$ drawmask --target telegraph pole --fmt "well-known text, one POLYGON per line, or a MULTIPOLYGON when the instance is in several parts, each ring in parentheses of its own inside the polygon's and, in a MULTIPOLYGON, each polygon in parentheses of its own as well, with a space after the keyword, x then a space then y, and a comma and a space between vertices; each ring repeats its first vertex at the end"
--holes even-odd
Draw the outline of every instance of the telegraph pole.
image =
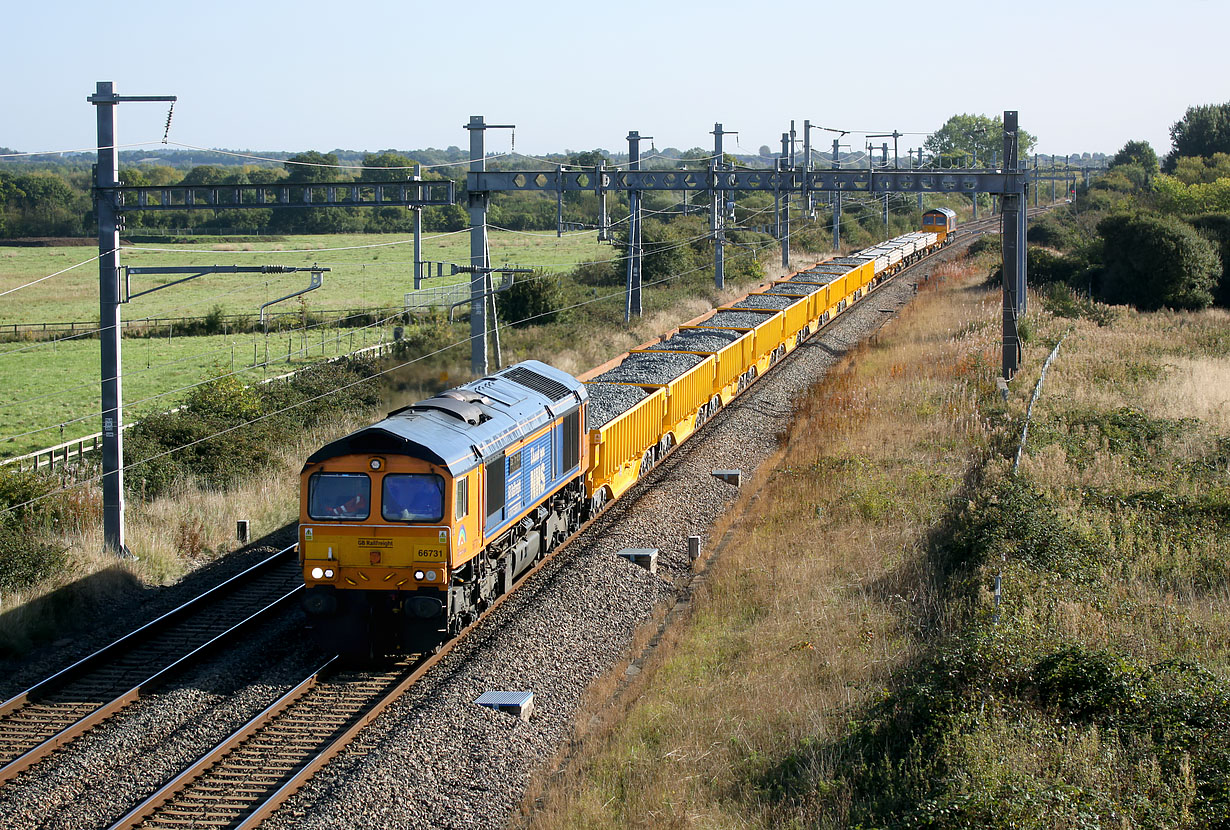
POLYGON ((96 106, 97 134, 97 162, 95 175, 96 203, 98 218, 101 382, 102 426, 102 471, 104 550, 125 557, 132 557, 125 544, 123 476, 123 427, 120 308, 120 224, 118 196, 113 189, 118 186, 118 151, 116 145, 116 104, 126 102, 175 102, 177 96, 117 96, 112 82, 98 81, 94 95, 86 100, 96 106))

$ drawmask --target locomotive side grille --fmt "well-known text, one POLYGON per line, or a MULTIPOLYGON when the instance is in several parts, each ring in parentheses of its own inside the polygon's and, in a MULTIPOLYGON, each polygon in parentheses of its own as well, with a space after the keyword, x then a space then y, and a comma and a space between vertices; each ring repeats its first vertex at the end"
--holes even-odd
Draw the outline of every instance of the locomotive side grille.
POLYGON ((562 401, 573 394, 572 390, 557 381, 522 367, 515 367, 503 373, 503 377, 525 387, 544 394, 554 402, 562 401))
POLYGON ((578 409, 565 416, 563 420, 562 467, 563 471, 570 471, 578 465, 580 460, 580 410, 578 409))

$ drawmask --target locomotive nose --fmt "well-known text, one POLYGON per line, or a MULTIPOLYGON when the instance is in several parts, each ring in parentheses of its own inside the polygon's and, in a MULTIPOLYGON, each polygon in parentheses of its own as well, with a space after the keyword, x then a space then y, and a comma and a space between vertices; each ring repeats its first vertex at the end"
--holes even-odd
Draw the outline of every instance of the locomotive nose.
POLYGON ((417 595, 407 599, 404 604, 405 613, 421 619, 432 619, 443 613, 443 603, 439 598, 428 596, 417 595))

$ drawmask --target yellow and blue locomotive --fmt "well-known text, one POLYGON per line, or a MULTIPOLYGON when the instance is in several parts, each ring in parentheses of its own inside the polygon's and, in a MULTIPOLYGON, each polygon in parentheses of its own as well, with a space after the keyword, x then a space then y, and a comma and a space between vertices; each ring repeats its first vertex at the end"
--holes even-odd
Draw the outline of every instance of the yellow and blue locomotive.
POLYGON ((583 435, 586 386, 565 373, 537 361, 528 361, 391 413, 383 420, 326 445, 309 457, 302 473, 299 549, 306 584, 305 601, 318 642, 341 652, 424 651, 465 627, 523 572, 576 528, 585 495, 582 480, 587 448, 583 435))

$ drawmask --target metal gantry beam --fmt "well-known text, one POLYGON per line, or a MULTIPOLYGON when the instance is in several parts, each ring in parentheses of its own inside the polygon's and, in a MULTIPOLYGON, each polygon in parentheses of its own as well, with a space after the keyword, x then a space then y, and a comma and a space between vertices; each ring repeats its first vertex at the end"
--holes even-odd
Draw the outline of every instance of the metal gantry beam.
POLYGON ((925 193, 1001 193, 1022 190, 1029 173, 1004 170, 943 169, 939 170, 822 169, 808 172, 800 170, 738 170, 711 172, 704 170, 659 171, 655 170, 610 170, 599 175, 595 170, 565 171, 559 174, 536 171, 492 171, 469 174, 467 185, 470 192, 518 191, 527 192, 584 191, 601 193, 612 190, 708 192, 713 191, 732 191, 802 193, 811 190, 856 193, 916 192, 925 193))
POLYGON ((265 184, 136 186, 121 185, 105 188, 114 196, 116 213, 171 211, 327 207, 400 207, 415 208, 452 205, 455 201, 455 182, 447 180, 383 182, 294 183, 265 184))

